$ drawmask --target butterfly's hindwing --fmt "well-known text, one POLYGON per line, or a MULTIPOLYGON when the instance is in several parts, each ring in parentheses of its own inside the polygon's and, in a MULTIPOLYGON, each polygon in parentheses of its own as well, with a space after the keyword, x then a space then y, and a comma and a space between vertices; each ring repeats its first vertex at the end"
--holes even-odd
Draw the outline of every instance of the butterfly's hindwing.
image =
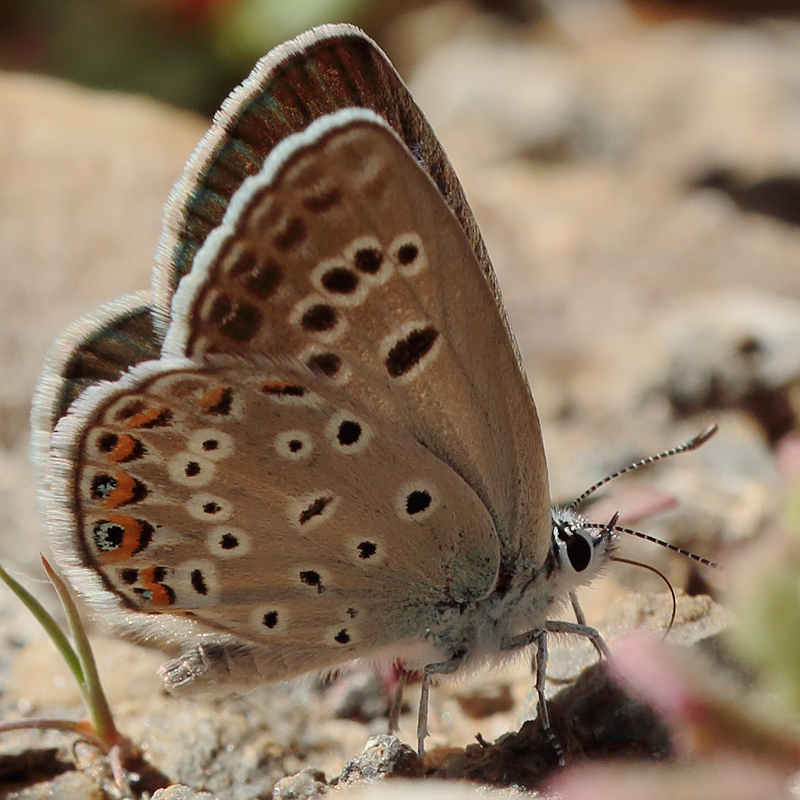
MULTIPOLYGON (((125 379, 126 390, 84 410, 77 451, 60 480, 77 486, 76 528, 65 536, 77 540, 76 563, 102 576, 106 588, 134 611, 189 614, 211 627, 253 643, 303 652, 310 669, 373 653, 438 621, 432 609, 451 608, 489 593, 496 580, 500 552, 492 523, 481 501, 455 472, 393 425, 373 417, 341 391, 304 370, 267 359, 207 359, 202 370, 144 363, 125 379), (372 598, 381 593, 381 612, 374 616, 372 598), (453 534, 469 520, 469 537, 453 534), (388 613, 397 622, 389 630, 381 622, 388 613), (418 612, 409 614, 408 597, 413 598, 418 612)), ((74 440, 76 415, 56 433, 56 442, 74 440)))

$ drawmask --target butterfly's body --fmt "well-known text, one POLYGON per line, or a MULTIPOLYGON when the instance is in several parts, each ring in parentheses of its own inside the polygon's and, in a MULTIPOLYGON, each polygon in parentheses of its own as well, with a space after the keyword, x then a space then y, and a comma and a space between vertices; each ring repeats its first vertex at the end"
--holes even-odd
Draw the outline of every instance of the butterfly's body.
MULTIPOLYGON (((569 593, 592 578, 574 571, 567 556, 564 545, 556 541, 543 564, 534 565, 521 558, 509 567, 506 579, 499 582, 486 597, 460 604, 451 603, 437 610, 437 619, 426 632, 425 638, 436 648, 438 658, 414 665, 420 668, 433 661, 446 662, 455 658, 465 667, 477 667, 518 655, 526 634, 544 630, 547 622, 555 618, 569 597, 569 593)), ((594 545, 597 551, 592 562, 595 572, 611 555, 612 539, 601 534, 594 545)), ((556 519, 563 519, 562 512, 556 511, 556 519)), ((570 522, 575 522, 577 518, 570 516, 570 522)))
POLYGON ((430 675, 504 656, 537 640, 542 663, 545 631, 586 629, 550 620, 556 607, 610 558, 611 538, 562 511, 551 517, 545 459, 537 414, 479 232, 442 148, 384 55, 363 34, 347 26, 332 26, 306 35, 269 55, 224 107, 169 200, 151 304, 142 296, 119 302, 69 332, 49 359, 34 411, 37 461, 42 470, 42 499, 60 562, 87 597, 143 635, 192 648, 164 670, 170 689, 281 680, 355 659, 401 659, 430 675))

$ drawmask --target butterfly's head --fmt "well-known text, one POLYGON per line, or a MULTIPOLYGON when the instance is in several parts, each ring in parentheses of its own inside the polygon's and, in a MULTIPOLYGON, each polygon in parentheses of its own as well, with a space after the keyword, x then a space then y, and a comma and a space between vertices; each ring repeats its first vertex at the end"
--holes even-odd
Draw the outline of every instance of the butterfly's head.
POLYGON ((597 577, 612 557, 617 537, 614 527, 616 523, 616 516, 609 524, 602 527, 588 524, 577 514, 570 509, 557 508, 552 511, 553 527, 551 549, 549 559, 553 571, 559 574, 559 582, 563 582, 563 591, 570 591, 580 586, 589 584, 597 577))

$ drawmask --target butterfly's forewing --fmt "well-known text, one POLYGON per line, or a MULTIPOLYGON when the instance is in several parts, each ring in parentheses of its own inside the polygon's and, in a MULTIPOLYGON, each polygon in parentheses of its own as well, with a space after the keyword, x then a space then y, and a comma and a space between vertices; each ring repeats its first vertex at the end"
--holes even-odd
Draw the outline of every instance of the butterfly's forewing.
POLYGON ((191 270, 194 257, 210 232, 221 223, 231 197, 245 179, 259 172, 270 151, 290 134, 302 131, 314 120, 342 108, 359 107, 373 110, 390 125, 431 178, 458 219, 493 290, 497 293, 493 271, 481 236, 458 179, 437 137, 389 60, 376 44, 357 28, 349 25, 323 25, 273 49, 223 104, 210 129, 188 161, 183 176, 174 188, 167 206, 154 277, 157 323, 163 331, 168 326, 171 298, 181 278, 191 270))
MULTIPOLYGON (((129 366, 156 354, 169 322, 171 298, 181 278, 190 271, 195 256, 208 234, 221 222, 233 194, 246 178, 259 172, 269 152, 288 135, 302 130, 313 120, 341 108, 358 107, 373 109, 391 125, 433 180, 458 219, 498 300, 499 294, 483 240, 453 168, 439 142, 399 75, 378 46, 361 31, 350 25, 323 25, 279 46, 262 59, 245 82, 234 91, 217 114, 213 125, 191 156, 167 203, 153 278, 155 333, 151 330, 141 345, 147 355, 131 350, 129 366)), ((117 321, 104 318, 100 323, 91 314, 80 323, 91 338, 116 340, 117 321)), ((80 358, 80 346, 65 337, 53 351, 55 375, 67 368, 67 360, 80 358)), ((119 324, 127 325, 127 309, 122 309, 119 324)))
POLYGON ((260 174, 244 185, 233 201, 224 224, 212 233, 177 293, 164 351, 170 355, 194 357, 205 353, 286 354, 342 386, 424 444, 460 474, 484 501, 494 520, 508 562, 523 548, 540 564, 550 543, 549 503, 543 451, 535 408, 493 293, 458 222, 431 181, 389 127, 372 112, 350 108, 321 119, 275 148, 260 174))
MULTIPOLYGON (((56 491, 77 485, 78 509, 62 533, 70 544, 65 558, 91 599, 103 601, 105 589, 115 594, 126 608, 146 612, 189 613, 204 626, 260 650, 259 664, 265 678, 274 681, 359 657, 374 656, 393 645, 395 656, 441 622, 447 610, 489 593, 498 577, 499 549, 492 522, 478 497, 457 474, 390 420, 373 417, 349 393, 301 369, 268 358, 238 359, 212 357, 201 362, 159 361, 140 365, 111 391, 105 385, 89 390, 54 438, 64 457, 57 466, 56 491), (453 535, 468 520, 470 537, 453 535), (420 562, 417 570, 406 567, 413 552, 420 562)), ((147 633, 158 635, 159 620, 139 613, 147 633)))

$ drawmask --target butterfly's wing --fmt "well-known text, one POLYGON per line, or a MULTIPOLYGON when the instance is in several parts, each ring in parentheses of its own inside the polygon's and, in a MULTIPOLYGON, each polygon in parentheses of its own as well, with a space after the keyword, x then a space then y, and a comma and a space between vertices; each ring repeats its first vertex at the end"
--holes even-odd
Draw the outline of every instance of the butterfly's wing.
POLYGON ((407 431, 452 467, 473 487, 493 516, 508 565, 527 547, 534 563, 542 562, 550 539, 549 505, 543 448, 535 409, 497 302, 465 234, 436 187, 391 129, 371 111, 349 108, 322 118, 274 149, 259 175, 245 183, 234 199, 223 224, 212 233, 177 291, 164 351, 171 356, 194 357, 206 353, 285 353, 347 389, 407 431))
MULTIPOLYGON (((224 103, 213 124, 188 161, 167 202, 154 273, 153 324, 145 320, 147 309, 135 302, 142 339, 114 361, 128 360, 128 367, 157 356, 164 333, 169 324, 171 299, 180 279, 190 271, 196 254, 210 232, 221 223, 231 198, 246 178, 259 172, 269 152, 288 135, 303 130, 313 120, 341 108, 360 107, 372 109, 387 121, 432 180, 460 223, 497 302, 498 311, 513 342, 485 245, 456 175, 442 147, 399 75, 379 47, 359 29, 349 25, 323 25, 273 49, 224 103)), ((130 310, 122 299, 82 319, 61 337, 50 353, 35 404, 33 418, 34 434, 46 444, 53 426, 66 410, 64 400, 76 398, 75 385, 53 388, 59 378, 71 385, 70 371, 74 362, 81 361, 84 342, 90 351, 97 341, 118 347, 118 328, 129 326, 130 310), (119 307, 119 321, 107 312, 119 307)), ((83 389, 91 383, 81 380, 77 388, 83 389)))
POLYGON ((224 670, 226 681, 242 677, 243 653, 253 653, 260 680, 276 681, 360 657, 413 654, 429 632, 458 614, 461 605, 489 593, 498 578, 499 544, 485 506, 459 475, 390 420, 373 415, 345 390, 284 359, 212 357, 199 360, 166 359, 140 364, 118 382, 89 388, 54 434, 53 488, 59 498, 77 490, 75 508, 52 515, 60 540, 59 559, 90 601, 144 612, 128 616, 129 627, 151 635, 194 641, 197 631, 213 631, 216 644, 239 651, 234 668, 224 670))
MULTIPOLYGON (((240 125, 253 93, 231 102, 189 171, 200 175, 174 195, 192 211, 180 219, 201 220, 197 254, 181 260, 182 228, 169 248, 178 272, 156 276, 157 306, 162 309, 180 272, 159 361, 140 363, 121 379, 87 388, 58 424, 51 444, 50 522, 60 531, 62 561, 78 573, 90 598, 130 609, 150 634, 185 639, 210 628, 224 648, 257 648, 273 679, 397 644, 396 621, 403 636, 420 641, 468 601, 483 597, 515 569, 541 564, 550 541, 549 503, 543 449, 536 414, 480 239, 466 204, 451 201, 460 188, 436 141, 420 134, 411 150, 383 119, 364 109, 340 110, 315 120, 274 146, 261 170, 247 181, 235 174, 221 203, 206 202, 219 186, 239 139, 228 137, 226 115, 240 125), (235 392, 251 377, 283 401, 301 384, 323 402, 309 420, 280 415, 273 408, 225 421, 236 458, 198 453, 209 427, 203 414, 235 410, 235 392), (335 457, 335 414, 352 413, 373 435, 360 463, 335 457), (388 548, 393 556, 381 580, 363 571, 346 580, 355 558, 388 548), (299 591, 326 585, 325 564, 339 578, 333 606, 307 606, 299 591), (309 442, 329 459, 287 466, 272 457, 278 445, 301 449, 309 442), (202 380, 218 377, 187 410, 171 375, 179 373, 202 380), (231 537, 207 525, 206 512, 228 508, 231 537), (421 153, 429 144, 448 178, 438 183, 421 153), (355 638, 340 613, 367 608, 355 638), (296 535, 297 523, 321 521, 317 539, 296 535), (411 525, 401 516, 430 510, 430 526, 411 525), (266 640, 251 615, 262 610, 260 626, 289 638, 266 640), (231 549, 247 554, 231 574, 227 558, 231 549), (298 610, 301 633, 279 626, 298 610), (256 450, 245 457, 252 427, 259 431, 256 450), (376 534, 361 538, 362 527, 377 519, 376 534), (163 611, 153 621, 143 610, 163 611), (162 425, 179 416, 183 426, 162 425), (319 430, 304 438, 313 421, 319 430)), ((359 33, 338 28, 308 41, 337 52, 336 35, 355 37, 345 50, 380 53, 359 33)), ((397 113, 408 129, 425 122, 415 107, 397 113)), ((324 70, 325 82, 355 80, 335 64, 324 70)), ((290 72, 305 56, 272 57, 290 72)))
POLYGON ((51 447, 50 521, 60 541, 60 559, 91 600, 159 615, 133 614, 129 624, 157 637, 186 641, 202 630, 214 629, 219 652, 240 666, 245 650, 259 675, 273 679, 391 650, 395 657, 425 643, 429 632, 452 625, 465 604, 485 596, 495 588, 501 570, 520 557, 521 533, 549 537, 546 481, 535 409, 489 286, 460 225, 431 181, 390 128, 372 112, 353 108, 323 118, 276 147, 259 175, 242 185, 222 225, 210 235, 174 297, 171 322, 159 361, 140 364, 119 380, 87 388, 57 425, 51 447))
POLYGON ((433 181, 458 220, 498 301, 499 294, 485 245, 459 181, 441 145, 395 68, 377 45, 359 29, 349 24, 322 25, 278 46, 258 62, 253 71, 223 104, 211 127, 186 164, 182 178, 176 183, 166 206, 164 228, 158 249, 154 279, 157 324, 162 332, 169 324, 171 298, 182 277, 191 270, 195 256, 210 232, 221 223, 231 198, 246 178, 258 173, 271 150, 288 136, 303 130, 314 120, 343 108, 365 108, 373 110, 391 126, 433 181))
POLYGON ((43 485, 51 433, 56 424, 85 389, 100 381, 115 381, 132 366, 140 362, 158 358, 161 344, 153 329, 152 305, 150 291, 145 291, 121 297, 101 307, 69 326, 59 337, 51 348, 35 391, 31 415, 32 439, 32 455, 41 491, 46 491, 43 485))

